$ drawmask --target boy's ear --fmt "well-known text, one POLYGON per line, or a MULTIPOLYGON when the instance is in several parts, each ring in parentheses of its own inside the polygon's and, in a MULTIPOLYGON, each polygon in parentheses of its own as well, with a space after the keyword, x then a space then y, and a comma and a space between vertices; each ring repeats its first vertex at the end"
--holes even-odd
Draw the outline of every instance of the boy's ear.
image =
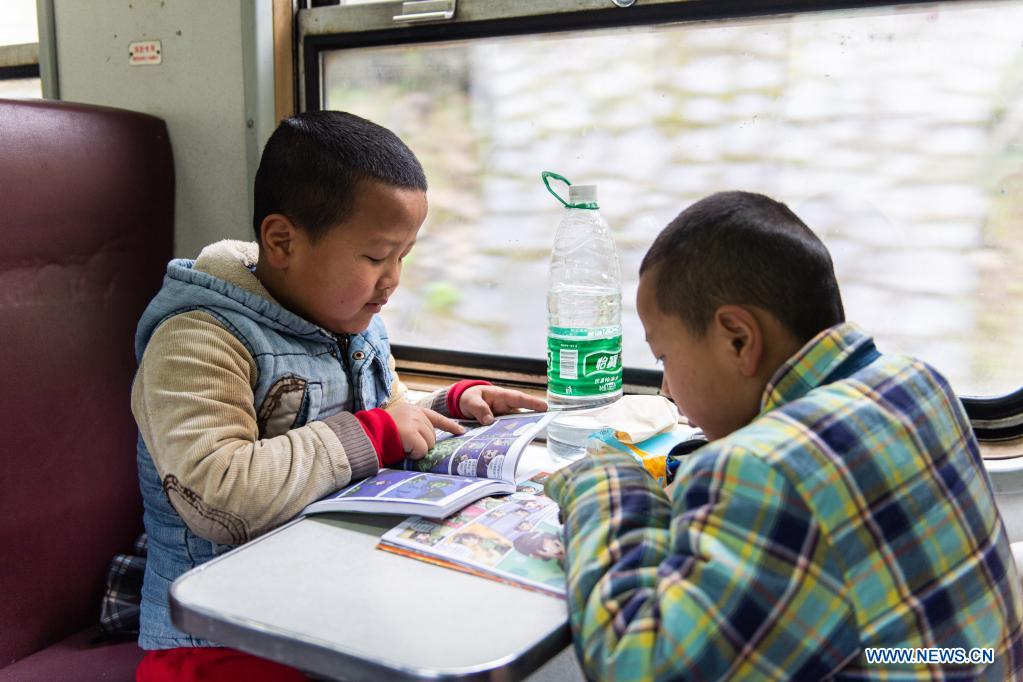
POLYGON ((723 305, 714 313, 714 328, 722 343, 720 344, 729 359, 743 376, 750 377, 755 376, 760 367, 764 349, 763 331, 757 318, 751 311, 744 307, 736 305, 723 305))
POLYGON ((266 216, 263 220, 260 227, 261 241, 261 251, 270 266, 276 269, 286 269, 294 251, 297 229, 290 219, 283 214, 273 213, 266 216))

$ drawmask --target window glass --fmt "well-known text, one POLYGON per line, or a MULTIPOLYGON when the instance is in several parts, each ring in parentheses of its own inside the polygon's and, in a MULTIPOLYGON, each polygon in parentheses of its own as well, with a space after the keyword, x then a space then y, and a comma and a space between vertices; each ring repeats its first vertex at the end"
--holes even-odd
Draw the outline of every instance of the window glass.
POLYGON ((42 93, 41 80, 38 78, 27 78, 25 79, 0 79, 0 98, 42 98, 42 93))
POLYGON ((324 107, 358 113, 395 130, 420 155, 430 183, 430 217, 385 317, 396 343, 544 358, 546 264, 561 210, 538 179, 541 170, 554 170, 579 183, 597 183, 601 207, 618 244, 623 272, 624 362, 631 367, 654 368, 634 307, 639 262, 657 232, 686 205, 718 189, 756 190, 786 202, 825 240, 834 257, 848 317, 876 335, 881 350, 907 352, 929 361, 946 374, 961 394, 997 394, 1018 388, 1023 366, 1018 337, 1023 329, 1023 56, 1023 2, 946 4, 768 18, 739 22, 690 24, 332 51, 324 59, 324 107))
POLYGON ((0 8, 0 46, 7 45, 34 43, 38 42, 38 31, 36 15, 36 0, 4 0, 0 8))

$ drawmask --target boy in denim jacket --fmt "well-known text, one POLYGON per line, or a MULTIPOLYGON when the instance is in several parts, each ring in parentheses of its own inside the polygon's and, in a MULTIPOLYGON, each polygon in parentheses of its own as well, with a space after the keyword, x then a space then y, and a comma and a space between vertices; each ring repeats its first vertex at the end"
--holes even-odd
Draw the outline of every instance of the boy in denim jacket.
POLYGON ((139 365, 132 392, 132 407, 140 432, 137 457, 149 545, 142 597, 140 647, 151 650, 138 669, 138 678, 253 679, 251 675, 301 676, 295 671, 193 638, 170 624, 167 596, 170 583, 182 573, 293 518, 307 504, 406 456, 421 458, 435 442, 435 427, 459 434, 463 429, 448 417, 471 417, 487 423, 496 415, 520 408, 546 409, 542 400, 482 382, 461 382, 430 397, 425 405, 410 404, 396 374, 386 331, 378 314, 399 284, 403 260, 412 249, 427 213, 426 178, 416 157, 392 132, 354 115, 327 111, 302 114, 282 122, 266 144, 255 181, 253 225, 257 243, 222 241, 205 248, 196 260, 172 260, 161 290, 143 313, 135 341, 139 365))
POLYGON ((893 680, 1020 680, 1023 650, 1019 575, 969 421, 946 380, 921 361, 878 352, 871 337, 846 321, 828 249, 786 206, 761 195, 731 191, 706 198, 683 211, 656 239, 641 265, 637 307, 651 351, 664 368, 664 391, 711 441, 683 462, 672 485, 662 490, 636 461, 624 454, 588 458, 555 473, 545 486, 564 514, 570 616, 577 651, 590 678, 621 680, 893 680), (900 647, 901 662, 876 656, 883 647, 900 647))

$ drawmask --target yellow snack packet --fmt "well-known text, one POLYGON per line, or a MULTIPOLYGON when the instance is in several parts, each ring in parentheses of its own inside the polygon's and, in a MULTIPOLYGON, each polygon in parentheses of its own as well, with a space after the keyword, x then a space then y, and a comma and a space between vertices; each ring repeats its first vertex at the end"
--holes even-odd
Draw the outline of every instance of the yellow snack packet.
POLYGON ((684 449, 687 454, 706 442, 700 430, 680 425, 673 430, 658 434, 636 443, 624 442, 616 437, 616 432, 611 429, 606 429, 593 435, 587 444, 587 455, 598 456, 610 452, 624 452, 636 459, 661 487, 665 487, 672 482, 675 470, 678 466, 680 459, 671 455, 672 451, 682 444, 688 445, 684 449))

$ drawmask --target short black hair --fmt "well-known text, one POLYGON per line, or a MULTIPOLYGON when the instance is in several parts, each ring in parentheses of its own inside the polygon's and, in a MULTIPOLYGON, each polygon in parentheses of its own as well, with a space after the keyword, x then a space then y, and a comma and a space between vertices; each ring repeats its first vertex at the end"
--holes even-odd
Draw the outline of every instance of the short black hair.
POLYGON ((663 313, 679 315, 691 332, 700 337, 706 332, 716 310, 722 305, 735 304, 756 306, 772 314, 804 344, 822 330, 844 321, 845 314, 830 254, 819 238, 784 204, 761 194, 731 191, 717 193, 699 201, 684 210, 662 230, 644 257, 640 269, 641 274, 654 267, 655 300, 663 313))
POLYGON ((260 227, 266 216, 275 213, 283 214, 309 233, 314 241, 348 217, 354 206, 358 185, 369 178, 399 188, 426 191, 427 181, 421 165, 413 152, 390 130, 351 113, 336 111, 314 111, 302 113, 282 121, 266 143, 255 178, 253 224, 256 240, 260 242, 260 227))

